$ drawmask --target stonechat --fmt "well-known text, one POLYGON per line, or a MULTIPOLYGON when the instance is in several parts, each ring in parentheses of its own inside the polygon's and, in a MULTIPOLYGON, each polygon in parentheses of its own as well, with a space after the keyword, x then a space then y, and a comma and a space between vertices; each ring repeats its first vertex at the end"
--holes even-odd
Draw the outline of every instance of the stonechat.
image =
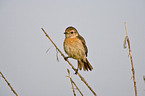
POLYGON ((87 69, 87 72, 89 68, 90 72, 93 68, 87 59, 87 55, 88 51, 85 40, 84 39, 78 32, 75 27, 69 26, 71 27, 66 28, 64 35, 65 33, 64 48, 64 49, 68 56, 69 57, 67 57, 64 59, 71 58, 76 59, 78 62, 78 69, 80 69, 81 71, 82 67, 85 72, 87 69))

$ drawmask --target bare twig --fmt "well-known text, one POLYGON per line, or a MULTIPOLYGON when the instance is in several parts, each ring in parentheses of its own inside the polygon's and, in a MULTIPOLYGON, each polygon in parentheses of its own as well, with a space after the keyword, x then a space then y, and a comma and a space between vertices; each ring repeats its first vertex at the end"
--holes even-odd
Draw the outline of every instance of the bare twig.
MULTIPOLYGON (((43 28, 41 28, 44 33, 46 36, 52 43, 60 53, 61 54, 64 59, 65 57, 65 56, 56 45, 48 35, 43 28)), ((81 73, 77 72, 78 75, 81 79, 91 91, 95 96, 96 96, 98 95, 94 92, 96 91, 93 91, 93 90, 85 80, 80 74, 81 73)), ((66 60, 70 66, 71 66, 74 71, 76 70, 73 65, 72 65, 68 59, 66 59, 66 60)))
POLYGON ((1 71, 0 73, 2 77, 6 82, 13 92, 16 96, 18 96, 18 95, 15 90, 14 90, 10 84, 7 80, 2 73, 1 71))
MULTIPOLYGON (((82 96, 84 96, 78 87, 72 79, 70 73, 69 69, 67 69, 71 83, 74 84, 77 89, 81 95, 82 96)), ((73 88, 73 90, 74 90, 74 89, 73 88)))
MULTIPOLYGON (((127 36, 125 37, 124 46, 125 46, 126 42, 125 44, 125 40, 128 44, 129 51, 129 55, 131 60, 132 70, 133 76, 132 77, 134 82, 135 96, 137 96, 137 90, 135 76, 135 70, 134 69, 132 56, 130 43, 127 29, 126 22, 125 23, 125 27, 127 36)), ((124 48, 125 48, 126 47, 124 47, 124 48)))
POLYGON ((71 83, 74 95, 75 96, 76 96, 75 89, 74 91, 73 81, 71 77, 69 69, 67 69, 69 76, 71 83))

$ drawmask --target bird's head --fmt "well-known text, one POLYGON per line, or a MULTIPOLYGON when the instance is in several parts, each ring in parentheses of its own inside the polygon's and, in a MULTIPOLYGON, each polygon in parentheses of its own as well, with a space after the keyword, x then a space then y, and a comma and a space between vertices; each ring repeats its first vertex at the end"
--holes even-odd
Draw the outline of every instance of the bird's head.
POLYGON ((71 27, 67 27, 65 31, 65 33, 64 33, 66 38, 73 38, 79 35, 78 32, 74 27, 70 26, 71 27))

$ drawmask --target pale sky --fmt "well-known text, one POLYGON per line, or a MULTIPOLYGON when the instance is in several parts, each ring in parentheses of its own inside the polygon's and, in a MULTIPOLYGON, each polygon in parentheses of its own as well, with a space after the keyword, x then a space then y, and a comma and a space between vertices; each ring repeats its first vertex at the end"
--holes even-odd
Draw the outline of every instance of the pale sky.
MULTIPOLYGON (((0 0, 0 70, 4 75, 18 94, 20 96, 73 96, 70 80, 66 76, 68 77, 67 68, 71 71, 72 78, 85 96, 94 96, 76 74, 74 76, 74 72, 64 59, 63 59, 58 52, 59 63, 57 60, 55 47, 51 47, 52 43, 48 40, 40 28, 44 28, 48 34, 64 54, 63 46, 63 42, 65 38, 64 33, 65 29, 69 26, 74 26, 85 39, 88 49, 88 59, 94 69, 90 72, 79 71, 89 84, 94 90, 98 96, 134 96, 134 91, 133 80, 131 79, 132 75, 130 59, 128 57, 128 49, 123 49, 123 41, 126 35, 124 22, 126 21, 130 39, 133 58, 136 75, 137 88, 138 92, 138 96, 145 96, 145 83, 143 80, 143 75, 145 75, 145 6, 145 0, 0 0), (51 49, 46 53, 46 52, 49 47, 51 49)), ((0 80, 0 96, 15 96, 6 83, 1 77, 0 80)), ((72 64, 77 68, 77 61, 73 59, 69 59, 72 64)), ((76 89, 76 91, 77 96, 81 96, 80 95, 76 89)))

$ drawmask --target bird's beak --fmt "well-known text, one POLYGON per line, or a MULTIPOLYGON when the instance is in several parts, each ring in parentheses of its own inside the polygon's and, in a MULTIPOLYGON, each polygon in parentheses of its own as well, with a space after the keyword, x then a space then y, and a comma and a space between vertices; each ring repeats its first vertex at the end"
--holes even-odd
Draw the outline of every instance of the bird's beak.
POLYGON ((67 34, 65 31, 64 34, 67 34))

